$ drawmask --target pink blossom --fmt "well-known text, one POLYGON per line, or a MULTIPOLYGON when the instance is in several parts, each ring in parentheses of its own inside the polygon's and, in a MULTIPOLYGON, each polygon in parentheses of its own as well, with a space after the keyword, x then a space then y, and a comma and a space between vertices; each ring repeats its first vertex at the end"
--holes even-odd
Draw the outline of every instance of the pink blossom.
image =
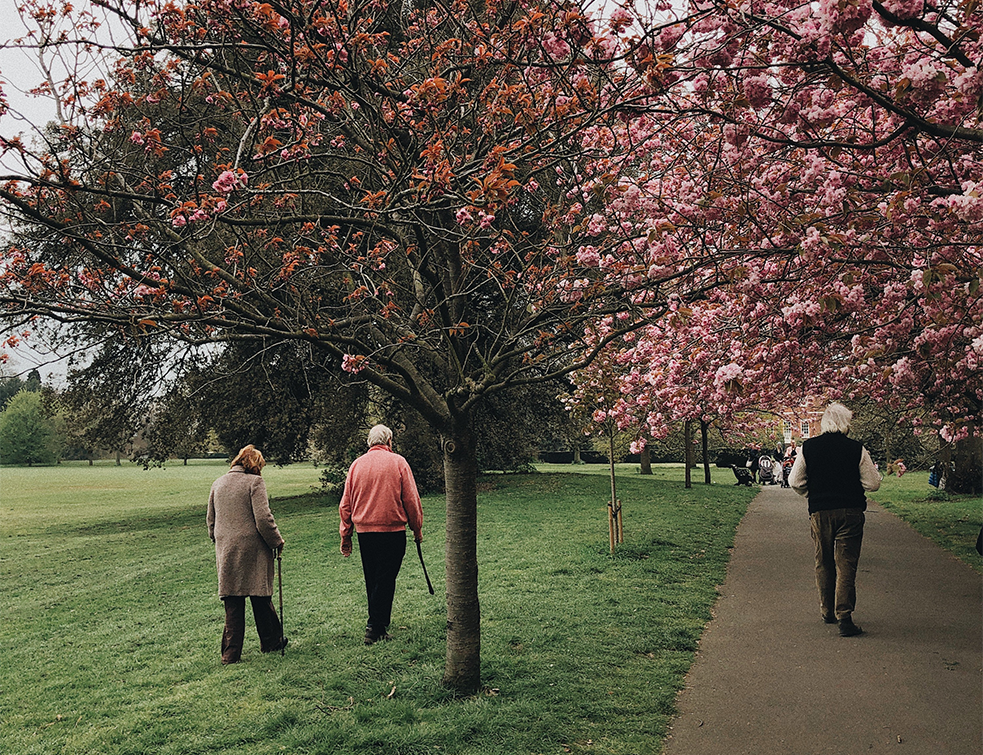
POLYGON ((916 17, 921 14, 925 7, 924 0, 884 0, 883 5, 889 12, 903 19, 907 19, 916 17))
POLYGON ((130 137, 130 141, 135 144, 140 145, 144 145, 145 141, 142 133, 138 131, 133 131, 130 137))
POLYGON ((598 267, 600 264, 600 255, 597 249, 591 245, 578 250, 577 255, 578 263, 586 267, 598 267))
POLYGON ((633 16, 624 8, 619 6, 611 15, 610 20, 610 24, 613 29, 617 31, 621 31, 626 26, 633 22, 633 16))
POLYGON ((604 217, 600 213, 595 213, 589 218, 587 229, 588 234, 592 236, 598 236, 607 230, 607 223, 604 217))
POLYGON ((473 217, 467 208, 461 208, 456 212, 455 216, 457 223, 463 225, 468 223, 472 221, 473 217))
POLYGON ((544 50, 555 60, 563 59, 570 55, 570 47, 566 42, 551 32, 544 36, 542 43, 544 50))
POLYGON ((354 374, 356 374, 367 366, 368 359, 363 355, 355 355, 345 354, 342 359, 342 369, 347 372, 354 374))
POLYGON ((226 170, 221 173, 218 178, 212 185, 214 190, 223 194, 228 194, 241 187, 245 187, 248 182, 248 176, 243 172, 236 173, 230 170, 226 170))
POLYGON ((744 83, 744 90, 750 105, 756 109, 763 109, 768 107, 772 101, 772 89, 767 77, 763 75, 748 78, 744 83))
POLYGON ((831 34, 849 34, 862 28, 870 18, 872 11, 872 0, 820 0, 819 11, 825 30, 831 34))

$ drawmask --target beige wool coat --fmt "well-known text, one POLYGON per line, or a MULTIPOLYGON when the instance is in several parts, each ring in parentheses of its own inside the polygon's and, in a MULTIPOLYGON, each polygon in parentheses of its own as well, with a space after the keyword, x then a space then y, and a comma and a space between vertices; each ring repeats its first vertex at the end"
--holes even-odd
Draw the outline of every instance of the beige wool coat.
POLYGON ((243 467, 237 465, 213 483, 209 496, 206 521, 210 538, 215 543, 219 596, 272 596, 274 581, 274 551, 284 543, 271 512, 264 480, 261 476, 246 473, 243 467))

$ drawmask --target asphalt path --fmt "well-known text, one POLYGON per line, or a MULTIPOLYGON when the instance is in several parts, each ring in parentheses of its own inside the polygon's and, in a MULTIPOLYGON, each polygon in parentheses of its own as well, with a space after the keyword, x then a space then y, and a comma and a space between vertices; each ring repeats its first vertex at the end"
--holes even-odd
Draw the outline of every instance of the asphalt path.
POLYGON ((853 617, 866 633, 854 638, 840 638, 836 625, 825 625, 820 618, 808 517, 804 500, 792 491, 770 485, 755 498, 738 529, 732 557, 713 618, 703 636, 697 658, 678 700, 678 713, 665 746, 664 755, 880 755, 983 755, 983 577, 879 506, 869 507, 857 581, 857 607, 853 617))

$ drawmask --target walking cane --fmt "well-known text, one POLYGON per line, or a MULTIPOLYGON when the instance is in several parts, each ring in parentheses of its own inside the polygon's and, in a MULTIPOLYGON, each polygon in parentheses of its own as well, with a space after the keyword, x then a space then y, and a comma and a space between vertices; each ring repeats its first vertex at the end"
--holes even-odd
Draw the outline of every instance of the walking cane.
POLYGON ((431 595, 435 594, 433 586, 430 579, 423 559, 421 542, 417 541, 416 544, 419 557, 426 581, 428 586, 429 592, 431 595))
POLYGON ((277 549, 277 570, 279 593, 279 606, 281 629, 281 657, 285 656, 285 635, 283 625, 283 599, 282 576, 282 548, 277 549))

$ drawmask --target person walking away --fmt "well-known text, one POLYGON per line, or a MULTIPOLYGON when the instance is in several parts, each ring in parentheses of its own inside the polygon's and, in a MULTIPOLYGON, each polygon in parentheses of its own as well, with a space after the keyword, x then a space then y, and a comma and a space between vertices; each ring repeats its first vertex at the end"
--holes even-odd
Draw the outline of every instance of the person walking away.
POLYGON ((412 530, 415 542, 421 543, 423 518, 421 501, 411 469, 404 457, 391 451, 392 431, 382 424, 370 428, 367 439, 369 450, 350 465, 339 509, 340 518, 341 552, 346 559, 352 552, 352 531, 357 535, 365 582, 368 606, 368 618, 364 638, 365 644, 370 645, 382 639, 391 639, 387 631, 390 623, 396 581, 406 549, 406 526, 412 530))
POLYGON ((811 533, 815 546, 816 581, 819 593, 821 614, 826 623, 838 623, 840 635, 846 637, 862 634, 862 629, 852 621, 856 600, 855 581, 861 550, 867 503, 865 492, 878 490, 881 478, 866 448, 858 441, 848 438, 852 420, 852 412, 842 404, 834 402, 829 405, 821 419, 821 434, 805 441, 796 457, 789 476, 789 486, 807 499, 811 523, 811 533))
POLYGON ((288 641, 283 635, 281 622, 272 603, 275 554, 283 549, 284 542, 270 509, 265 483, 261 475, 266 459, 252 444, 243 447, 231 463, 229 471, 213 483, 210 492, 206 518, 209 536, 215 544, 219 594, 225 605, 226 617, 221 648, 222 664, 233 664, 240 660, 244 642, 246 597, 250 598, 262 652, 267 653, 283 650, 288 641))

